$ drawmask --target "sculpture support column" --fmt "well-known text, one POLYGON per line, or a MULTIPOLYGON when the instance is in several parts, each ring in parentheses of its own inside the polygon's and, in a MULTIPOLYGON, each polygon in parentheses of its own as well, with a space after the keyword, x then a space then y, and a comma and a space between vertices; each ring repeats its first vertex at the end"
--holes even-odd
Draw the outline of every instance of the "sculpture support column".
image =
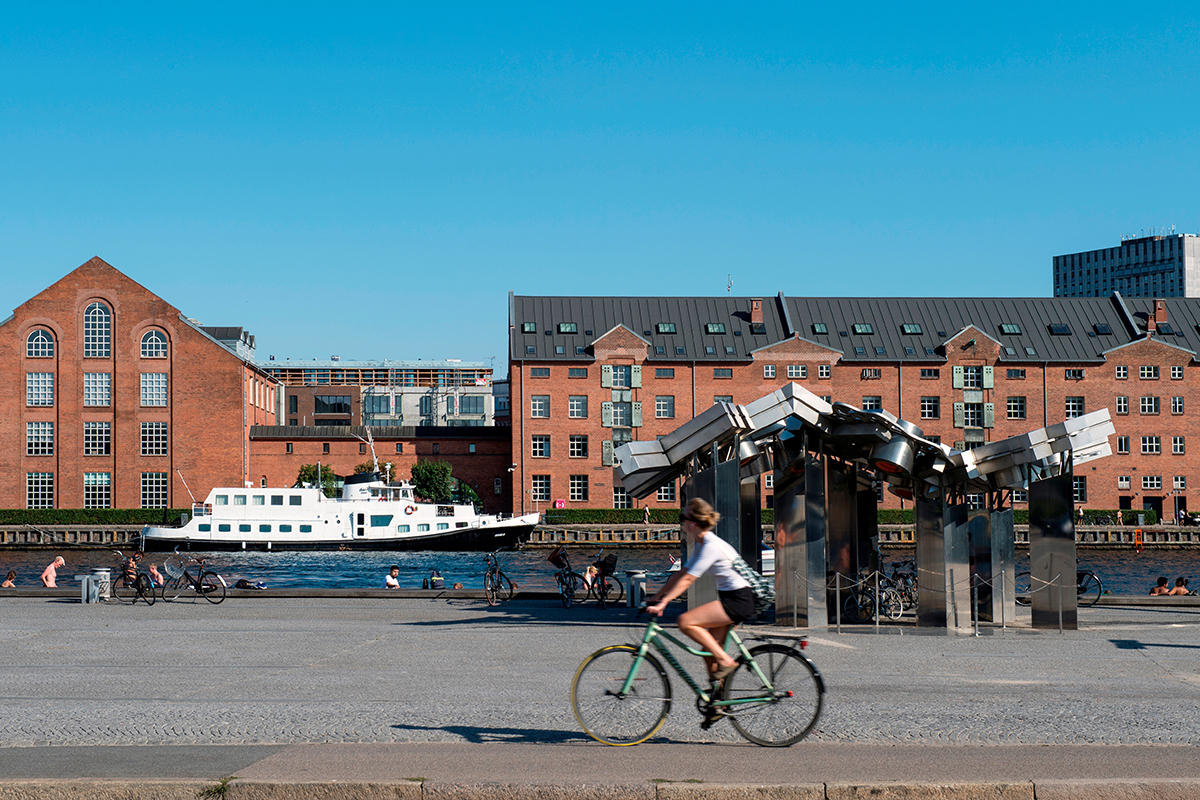
POLYGON ((914 505, 916 549, 916 563, 918 578, 918 606, 917 623, 919 627, 937 627, 970 629, 971 623, 967 508, 943 489, 918 498, 914 505))
POLYGON ((797 627, 824 627, 827 623, 825 533, 825 473, 823 460, 802 449, 786 468, 775 470, 775 558, 776 624, 797 627))
POLYGON ((1033 481, 1029 485, 1029 544, 1032 593, 1032 627, 1037 628, 1058 628, 1061 620, 1062 629, 1077 630, 1076 557, 1072 471, 1064 474, 1033 481))

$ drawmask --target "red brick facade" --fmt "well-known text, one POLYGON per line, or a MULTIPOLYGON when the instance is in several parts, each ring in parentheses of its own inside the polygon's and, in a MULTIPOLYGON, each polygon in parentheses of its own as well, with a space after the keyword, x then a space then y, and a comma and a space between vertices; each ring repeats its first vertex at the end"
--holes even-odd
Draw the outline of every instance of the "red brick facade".
POLYGON ((26 508, 29 481, 40 487, 34 494, 55 507, 73 508, 85 506, 84 479, 110 483, 107 503, 93 483, 91 504, 130 508, 142 507, 147 474, 152 497, 146 505, 180 507, 191 503, 186 485, 199 499, 215 485, 239 485, 250 478, 248 432, 254 424, 274 424, 276 381, 184 320, 177 309, 95 257, 19 307, 0 328, 0 401, 9 411, 0 422, 0 455, 9 477, 0 488, 0 507, 26 508), (143 356, 143 339, 148 334, 163 345, 149 344, 150 357, 143 356), (85 345, 85 323, 93 330, 91 351, 85 345), (96 423, 86 444, 85 423, 96 423), (146 443, 144 423, 155 429, 146 443), (35 441, 51 432, 53 443, 35 441))
MULTIPOLYGON (((532 495, 548 479, 550 504, 560 500, 568 507, 613 507, 612 467, 604 463, 604 442, 613 439, 613 429, 602 421, 600 406, 613 396, 613 389, 601 385, 605 366, 638 368, 641 379, 628 389, 631 403, 642 417, 629 428, 633 439, 649 440, 673 431, 722 396, 746 404, 792 380, 817 395, 860 407, 873 403, 919 426, 926 434, 954 447, 969 446, 969 434, 991 442, 1063 421, 1067 416, 1108 408, 1118 433, 1110 441, 1114 455, 1078 467, 1080 505, 1091 508, 1153 508, 1169 519, 1182 507, 1200 511, 1200 499, 1189 504, 1188 493, 1200 494, 1200 472, 1189 467, 1200 460, 1200 373, 1191 351, 1155 338, 1115 341, 1104 361, 1056 362, 1002 358, 1003 345, 980 327, 970 325, 946 340, 939 353, 944 361, 844 361, 841 353, 796 336, 752 350, 749 360, 654 360, 650 343, 621 325, 596 339, 588 356, 571 361, 514 357, 510 364, 513 423, 513 460, 517 466, 513 502, 516 513, 545 508, 549 503, 532 495), (587 477, 587 500, 571 500, 572 478, 587 477), (587 398, 587 417, 571 417, 571 396, 587 398), (587 437, 587 456, 570 455, 570 437, 587 437), (532 417, 533 397, 548 397, 548 416, 532 417), (659 402, 660 397, 673 398, 674 416, 664 418, 655 413, 673 404, 659 402), (1129 452, 1118 452, 1121 437, 1128 437, 1129 452), (1127 412, 1118 405, 1118 397, 1127 398, 1127 412)), ((900 500, 885 491, 882 506, 900 507, 900 500)), ((651 497, 646 502, 653 507, 678 505, 651 497)), ((533 339, 517 339, 514 353, 533 339)), ((764 479, 764 497, 772 494, 764 479)), ((1024 507, 1019 494, 1014 505, 1024 507)))

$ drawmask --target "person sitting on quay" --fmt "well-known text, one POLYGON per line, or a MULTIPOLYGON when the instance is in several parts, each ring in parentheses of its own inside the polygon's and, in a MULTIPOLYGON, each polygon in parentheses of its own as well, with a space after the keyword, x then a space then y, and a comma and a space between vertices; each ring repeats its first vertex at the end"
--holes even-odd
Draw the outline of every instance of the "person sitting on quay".
POLYGON ((153 585, 159 587, 165 585, 165 578, 158 570, 156 564, 150 564, 148 571, 153 585))
POLYGON ((15 571, 11 570, 10 569, 4 582, 0 584, 0 588, 14 588, 16 575, 15 571))
POLYGON ((56 588, 57 568, 65 565, 65 559, 58 555, 45 569, 41 575, 41 580, 44 587, 51 588, 56 588))
POLYGON ((398 580, 399 570, 399 565, 392 565, 389 573, 385 578, 385 589, 399 589, 400 585, 398 580))
POLYGON ((1164 576, 1160 576, 1157 580, 1157 584, 1149 592, 1150 596, 1170 595, 1170 590, 1168 587, 1168 579, 1164 576))
POLYGON ((1192 594, 1187 587, 1188 579, 1182 576, 1181 576, 1176 579, 1175 585, 1168 593, 1169 595, 1176 596, 1184 596, 1192 594))

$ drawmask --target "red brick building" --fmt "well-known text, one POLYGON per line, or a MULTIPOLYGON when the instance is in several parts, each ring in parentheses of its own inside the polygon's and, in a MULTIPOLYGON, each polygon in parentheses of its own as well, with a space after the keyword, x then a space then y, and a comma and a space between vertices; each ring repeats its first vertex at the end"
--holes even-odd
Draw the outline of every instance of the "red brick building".
MULTIPOLYGON (((1200 299, 1105 298, 786 298, 782 293, 773 298, 510 297, 510 370, 515 512, 561 503, 568 507, 629 507, 630 499, 612 483, 612 450, 617 444, 664 435, 719 399, 745 404, 792 380, 818 395, 861 408, 883 408, 919 426, 925 435, 964 450, 1107 407, 1117 428, 1112 457, 1088 464, 1076 474, 1077 500, 1092 508, 1151 508, 1169 517, 1188 507, 1188 480, 1200 480, 1186 443, 1200 446, 1193 419, 1200 404, 1196 351, 1200 338, 1200 299)), ((677 486, 666 486, 648 502, 653 506, 677 506, 677 486)), ((897 507, 901 501, 885 492, 880 503, 897 507)))
POLYGON ((276 423, 277 382, 247 359, 238 356, 165 301, 95 257, 19 307, 0 327, 0 406, 8 410, 0 421, 0 461, 8 478, 0 486, 0 506, 12 508, 89 507, 180 507, 190 505, 189 489, 200 498, 214 485, 239 485, 251 479, 249 433, 251 425, 276 423))

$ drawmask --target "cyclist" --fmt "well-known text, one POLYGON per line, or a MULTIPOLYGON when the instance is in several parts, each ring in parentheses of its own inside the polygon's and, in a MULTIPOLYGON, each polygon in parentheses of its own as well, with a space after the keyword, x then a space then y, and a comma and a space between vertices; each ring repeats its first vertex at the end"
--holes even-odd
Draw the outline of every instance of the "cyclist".
POLYGON ((749 583, 733 570, 732 563, 739 555, 735 549, 712 532, 721 516, 704 500, 694 497, 681 515, 681 527, 687 537, 690 558, 650 600, 647 611, 660 617, 668 603, 681 595, 702 575, 711 574, 715 577, 719 598, 684 612, 678 619, 678 628, 712 655, 705 658, 711 680, 718 684, 737 669, 738 662, 721 647, 730 627, 753 617, 755 612, 755 598, 749 583))

